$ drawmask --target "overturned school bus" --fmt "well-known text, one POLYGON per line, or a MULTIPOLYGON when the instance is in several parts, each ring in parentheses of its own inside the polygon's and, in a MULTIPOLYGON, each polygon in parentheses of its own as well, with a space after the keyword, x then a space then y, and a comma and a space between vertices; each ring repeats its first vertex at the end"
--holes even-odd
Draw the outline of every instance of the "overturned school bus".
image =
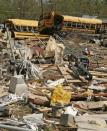
POLYGON ((40 18, 38 24, 39 29, 40 33, 50 34, 56 31, 62 31, 64 32, 71 31, 84 32, 92 34, 99 34, 103 32, 104 32, 105 28, 107 28, 107 24, 103 23, 103 21, 101 19, 89 18, 76 17, 72 16, 60 15, 54 12, 53 12, 46 14, 41 17, 40 18))
POLYGON ((49 13, 42 14, 39 19, 38 26, 39 32, 42 34, 50 34, 48 35, 55 33, 53 32, 58 31, 62 29, 63 21, 63 16, 62 16, 57 13, 53 12, 49 12, 49 13))
POLYGON ((35 39, 37 37, 43 38, 48 36, 45 36, 39 35, 38 30, 38 21, 34 20, 30 20, 16 19, 9 19, 4 22, 5 28, 6 31, 7 27, 10 32, 11 30, 11 37, 12 37, 16 39, 20 39, 33 38, 35 39))

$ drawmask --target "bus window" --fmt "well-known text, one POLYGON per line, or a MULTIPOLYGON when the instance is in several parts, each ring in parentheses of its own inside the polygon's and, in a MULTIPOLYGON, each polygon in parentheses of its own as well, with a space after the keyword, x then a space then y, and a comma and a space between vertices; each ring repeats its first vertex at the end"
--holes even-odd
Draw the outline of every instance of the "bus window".
POLYGON ((67 25, 69 27, 71 27, 71 22, 68 22, 67 25))
POLYGON ((81 28, 80 29, 82 28, 82 24, 81 23, 77 23, 77 28, 81 28))
POLYGON ((21 32, 20 31, 20 26, 18 26, 14 25, 14 27, 15 31, 21 32))
POLYGON ((33 27, 33 31, 36 32, 37 30, 37 28, 35 27, 33 27))
POLYGON ((89 29, 90 28, 90 24, 86 24, 86 28, 89 29))
POLYGON ((74 22, 72 22, 72 27, 76 27, 76 23, 74 22))
POLYGON ((22 28, 25 33, 27 31, 27 27, 25 26, 22 27, 22 28))
POLYGON ((95 29, 95 24, 91 24, 91 30, 95 29))
POLYGON ((86 26, 83 22, 82 27, 82 29, 86 29, 86 26))
POLYGON ((21 33, 21 26, 19 26, 20 31, 21 33))
POLYGON ((23 29, 21 25, 20 27, 20 31, 23 32, 23 29))
POLYGON ((101 30, 101 25, 94 25, 97 27, 95 29, 96 33, 100 33, 102 29, 101 30))
POLYGON ((28 26, 28 31, 31 32, 33 30, 32 27, 28 26))
POLYGON ((24 32, 25 30, 25 29, 22 25, 21 27, 21 32, 24 32))
POLYGON ((91 29, 91 24, 89 24, 89 29, 91 29))
POLYGON ((67 26, 67 22, 65 22, 62 24, 66 27, 67 26))

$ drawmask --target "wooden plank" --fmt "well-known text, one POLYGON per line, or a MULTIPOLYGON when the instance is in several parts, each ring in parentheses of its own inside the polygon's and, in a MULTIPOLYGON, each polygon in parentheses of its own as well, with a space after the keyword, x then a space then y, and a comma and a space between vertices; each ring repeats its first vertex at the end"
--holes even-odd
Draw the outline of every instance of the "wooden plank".
POLYGON ((78 101, 79 102, 75 102, 74 105, 77 105, 77 108, 79 105, 80 108, 88 110, 89 109, 99 109, 103 108, 104 105, 107 105, 107 101, 100 101, 96 102, 92 101, 92 102, 78 101))
POLYGON ((94 130, 87 129, 79 128, 78 128, 77 131, 96 131, 94 130))
POLYGON ((107 79, 105 78, 101 78, 93 77, 93 80, 97 80, 102 81, 105 83, 107 83, 107 79))
POLYGON ((81 82, 88 82, 83 79, 83 80, 81 79, 80 81, 79 79, 74 79, 73 76, 70 75, 72 74, 73 71, 68 69, 67 67, 61 67, 61 66, 58 66, 58 68, 68 84, 70 84, 70 83, 81 83, 81 82), (67 74, 67 75, 64 75, 67 74), (82 80, 82 81, 81 80, 82 80))
POLYGON ((88 116, 85 115, 83 116, 76 116, 75 119, 77 125, 79 129, 82 129, 80 131, 82 130, 83 131, 87 130, 86 131, 88 130, 101 131, 107 131, 107 125, 105 120, 101 118, 95 117, 92 116, 94 115, 86 115, 88 116))
POLYGON ((64 67, 62 67, 58 66, 58 68, 60 72, 63 76, 67 83, 68 83, 68 79, 67 79, 66 75, 63 74, 65 74, 67 69, 64 67))
POLYGON ((94 124, 90 124, 86 123, 82 122, 84 123, 79 123, 77 124, 79 128, 85 129, 86 130, 87 129, 91 131, 91 130, 98 131, 107 131, 107 127, 105 127, 105 128, 94 124))
POLYGON ((100 118, 107 121, 107 114, 94 114, 89 116, 92 116, 90 117, 96 118, 100 118))
POLYGON ((98 72, 94 71, 90 71, 91 74, 95 76, 107 76, 107 73, 98 72))
MULTIPOLYGON (((88 83, 88 82, 83 76, 79 76, 79 80, 84 83, 88 83)), ((74 75, 72 70, 67 69, 69 70, 66 71, 70 73, 70 76, 72 73, 72 77, 74 75)))
POLYGON ((96 68, 95 71, 100 72, 107 73, 107 68, 96 68))
POLYGON ((74 80, 69 80, 68 83, 81 83, 81 81, 76 79, 74 80))
POLYGON ((85 115, 81 116, 77 116, 74 118, 76 123, 78 124, 79 123, 84 123, 88 124, 97 125, 103 127, 107 127, 106 121, 104 119, 96 117, 92 117, 92 115, 85 115))

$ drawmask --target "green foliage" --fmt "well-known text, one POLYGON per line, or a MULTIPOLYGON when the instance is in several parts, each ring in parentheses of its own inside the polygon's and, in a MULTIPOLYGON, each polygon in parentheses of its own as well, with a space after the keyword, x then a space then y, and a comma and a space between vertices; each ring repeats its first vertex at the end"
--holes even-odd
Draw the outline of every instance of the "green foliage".
MULTIPOLYGON (((79 16, 86 15, 96 15, 100 17, 107 17, 107 0, 43 0, 44 7, 44 11, 46 12, 55 9, 62 14, 69 15, 79 16)), ((32 19, 36 19, 40 16, 41 12, 41 0, 0 0, 0 21, 4 21, 6 19, 11 18, 15 18, 32 19)))
POLYGON ((36 0, 0 0, 0 20, 1 22, 5 20, 5 19, 12 18, 16 18, 31 19, 37 19, 40 14, 40 6, 36 0))
POLYGON ((58 10, 59 8, 61 12, 62 10, 64 14, 67 14, 79 16, 86 14, 84 15, 95 15, 99 16, 104 14, 104 11, 103 10, 105 9, 107 13, 107 9, 105 7, 105 1, 107 1, 107 0, 56 0, 59 2, 58 6, 58 10))

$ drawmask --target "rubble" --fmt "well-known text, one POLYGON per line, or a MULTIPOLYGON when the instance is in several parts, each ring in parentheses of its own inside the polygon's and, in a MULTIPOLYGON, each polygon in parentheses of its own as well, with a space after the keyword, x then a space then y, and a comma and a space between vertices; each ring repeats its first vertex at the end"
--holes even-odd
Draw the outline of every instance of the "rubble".
MULTIPOLYGON (((69 36, 68 38, 50 37, 49 41, 44 42, 39 40, 40 46, 37 41, 27 40, 19 41, 15 40, 15 46, 12 39, 5 40, 5 42, 10 46, 2 45, 1 51, 0 72, 1 87, 0 88, 0 130, 4 129, 8 130, 25 131, 43 131, 47 130, 58 131, 66 130, 81 131, 106 131, 107 129, 106 119, 107 107, 107 58, 106 47, 102 47, 97 44, 88 43, 89 41, 78 36, 78 37, 69 36)), ((0 42, 4 42, 2 38, 0 42)))
POLYGON ((22 77, 23 76, 17 75, 19 76, 13 76, 10 81, 9 90, 9 92, 13 93, 19 96, 23 95, 24 94, 28 95, 27 94, 27 86, 24 81, 22 77))

